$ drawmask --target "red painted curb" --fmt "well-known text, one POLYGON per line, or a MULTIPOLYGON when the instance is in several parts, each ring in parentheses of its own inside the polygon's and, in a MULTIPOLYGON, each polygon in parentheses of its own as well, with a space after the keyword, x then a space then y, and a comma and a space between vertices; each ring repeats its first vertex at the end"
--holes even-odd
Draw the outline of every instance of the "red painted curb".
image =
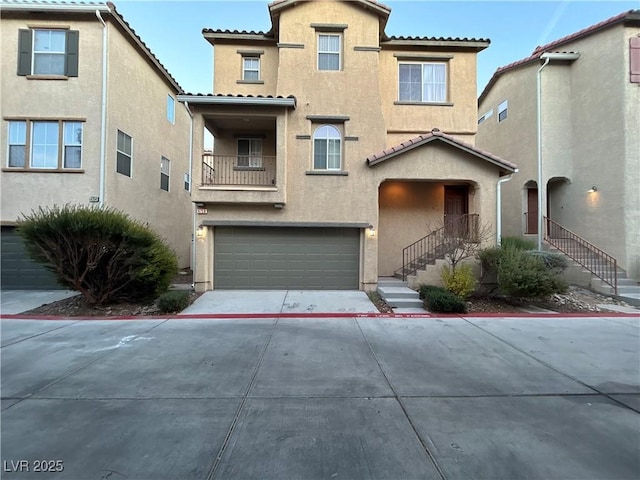
POLYGON ((607 313, 603 312, 583 313, 502 313, 498 312, 494 313, 452 314, 435 314, 427 313, 423 314, 415 313, 400 314, 378 313, 347 313, 343 312, 329 313, 296 313, 238 313, 216 314, 187 314, 143 316, 121 316, 69 317, 45 315, 0 314, 0 319, 44 320, 49 321, 78 321, 131 320, 177 320, 200 319, 263 319, 286 318, 437 318, 492 318, 496 319, 521 318, 598 318, 604 317, 625 318, 640 318, 640 313, 621 313, 615 312, 607 313))

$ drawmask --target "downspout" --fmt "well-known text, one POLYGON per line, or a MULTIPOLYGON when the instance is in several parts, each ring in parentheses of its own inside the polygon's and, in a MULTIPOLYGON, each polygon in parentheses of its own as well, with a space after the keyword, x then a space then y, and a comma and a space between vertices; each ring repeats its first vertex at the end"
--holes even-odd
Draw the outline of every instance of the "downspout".
POLYGON ((501 189, 502 183, 509 181, 514 177, 512 176, 520 170, 516 169, 515 168, 514 172, 501 178, 497 181, 496 212, 497 234, 496 241, 497 239, 497 246, 501 245, 502 218, 501 213, 501 205, 502 207, 501 198, 501 189))
POLYGON ((107 93, 107 26, 101 15, 99 10, 96 10, 96 15, 98 19, 102 24, 103 28, 102 63, 102 88, 101 111, 101 126, 100 149, 99 191, 99 207, 102 208, 105 203, 105 181, 106 159, 106 127, 107 93))
MULTIPOLYGON (((192 288, 195 289, 195 278, 196 256, 196 234, 197 224, 196 206, 192 203, 192 224, 191 247, 191 267, 193 278, 192 288)), ((193 121, 194 117, 187 101, 183 102, 190 117, 189 148, 189 196, 192 197, 192 188, 193 180, 192 176, 193 168, 193 121)))
POLYGON ((537 197, 538 209, 538 216, 537 221, 538 225, 537 246, 538 251, 542 251, 542 238, 543 234, 542 230, 543 226, 542 197, 543 193, 542 182, 542 136, 541 131, 542 127, 541 112, 541 72, 550 63, 551 57, 546 57, 543 64, 537 71, 537 93, 536 104, 537 126, 537 164, 538 174, 537 181, 538 193, 537 197))

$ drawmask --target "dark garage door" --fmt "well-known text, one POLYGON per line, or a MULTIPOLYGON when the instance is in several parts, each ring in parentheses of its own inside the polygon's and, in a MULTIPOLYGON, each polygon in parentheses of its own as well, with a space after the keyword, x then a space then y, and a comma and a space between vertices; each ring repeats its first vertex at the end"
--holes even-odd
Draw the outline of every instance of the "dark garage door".
POLYGON ((358 229, 351 228, 227 227, 216 227, 214 245, 214 288, 219 289, 359 289, 359 252, 360 234, 358 229))
POLYGON ((1 288, 4 290, 39 290, 60 289, 64 288, 57 283, 54 275, 43 267, 42 265, 31 260, 25 249, 21 238, 15 231, 15 227, 1 227, 1 236, 0 255, 1 263, 0 267, 1 277, 1 288))

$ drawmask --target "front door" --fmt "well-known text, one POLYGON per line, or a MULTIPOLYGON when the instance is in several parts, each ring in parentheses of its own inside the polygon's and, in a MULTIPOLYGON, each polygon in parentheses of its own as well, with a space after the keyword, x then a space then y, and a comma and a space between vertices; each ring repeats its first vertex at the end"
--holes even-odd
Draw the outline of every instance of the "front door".
POLYGON ((526 234, 538 234, 538 188, 528 188, 527 191, 527 205, 526 234))
POLYGON ((464 223, 463 217, 468 214, 468 186, 460 185, 462 186, 445 186, 444 193, 444 214, 445 234, 455 236, 462 236, 461 233, 465 233, 466 227, 464 223))

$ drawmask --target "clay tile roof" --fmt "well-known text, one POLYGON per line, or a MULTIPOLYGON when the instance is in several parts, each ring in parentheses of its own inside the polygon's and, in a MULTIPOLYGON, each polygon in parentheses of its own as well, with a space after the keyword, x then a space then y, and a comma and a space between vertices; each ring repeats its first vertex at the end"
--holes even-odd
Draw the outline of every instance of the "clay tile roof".
POLYGON ((489 162, 510 172, 517 171, 517 165, 507 161, 490 153, 442 132, 435 127, 431 132, 425 133, 404 142, 397 146, 393 146, 366 158, 366 162, 370 167, 418 147, 434 141, 441 141, 489 162))
POLYGON ((452 37, 430 37, 408 36, 389 36, 384 40, 392 40, 415 41, 428 41, 451 42, 483 42, 490 43, 490 39, 484 39, 452 37))
POLYGON ((216 29, 204 28, 202 31, 203 34, 213 34, 236 35, 246 35, 263 36, 267 36, 271 34, 271 32, 255 31, 251 30, 251 31, 242 30, 216 29))
MULTIPOLYGON (((490 89, 501 75, 509 71, 538 60, 543 53, 554 52, 558 52, 557 48, 562 46, 568 43, 593 34, 599 31, 610 27, 626 20, 632 20, 640 22, 640 10, 629 10, 561 38, 553 41, 541 46, 537 46, 531 55, 523 59, 519 60, 498 68, 483 90, 478 100, 478 104, 482 101, 490 89)), ((570 52, 560 52, 564 54, 570 52)))
POLYGON ((208 97, 218 97, 241 98, 260 98, 279 99, 283 99, 287 98, 290 99, 295 99, 295 96, 291 95, 284 97, 286 96, 279 95, 275 96, 271 95, 255 95, 247 94, 249 95, 235 94, 214 94, 210 93, 206 94, 200 93, 184 93, 183 95, 187 96, 208 97))

